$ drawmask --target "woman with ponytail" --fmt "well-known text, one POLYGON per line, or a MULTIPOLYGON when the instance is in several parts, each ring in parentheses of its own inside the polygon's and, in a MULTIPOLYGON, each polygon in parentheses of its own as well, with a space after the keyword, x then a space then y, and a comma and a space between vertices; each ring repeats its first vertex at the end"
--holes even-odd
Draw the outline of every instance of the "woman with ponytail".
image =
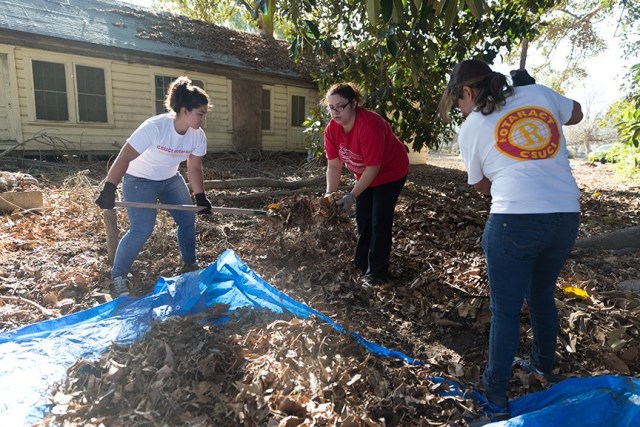
POLYGON ((561 126, 576 124, 582 120, 581 105, 544 86, 535 84, 513 87, 504 75, 493 71, 484 61, 474 59, 461 62, 454 67, 440 102, 439 113, 444 120, 448 120, 451 107, 457 107, 466 118, 459 131, 458 141, 468 176, 468 183, 484 194, 491 195, 491 210, 483 232, 482 245, 486 259, 490 291, 491 320, 488 361, 482 378, 493 412, 508 412, 507 388, 514 362, 524 371, 552 379, 558 329, 558 319, 554 296, 557 279, 574 244, 579 224, 579 191, 569 165, 568 152, 561 126), (523 301, 527 302, 533 337, 532 347, 526 358, 516 358, 520 339, 520 317, 523 301))
MULTIPOLYGON (((177 204, 192 204, 192 199, 185 180, 178 171, 179 165, 186 160, 188 179, 197 205, 205 208, 198 213, 211 213, 211 204, 205 195, 202 162, 207 146, 206 135, 202 129, 209 107, 209 96, 200 88, 191 84, 191 80, 184 76, 178 78, 170 84, 165 100, 166 113, 149 118, 137 128, 127 140, 109 171, 103 188, 95 203, 103 209, 114 209, 116 187, 122 181, 123 200, 133 202, 177 204)), ((111 273, 112 278, 111 293, 113 297, 128 295, 130 291, 127 277, 134 261, 154 229, 157 211, 153 209, 139 208, 126 208, 130 227, 118 244, 111 273)), ((183 263, 188 270, 196 267, 196 247, 195 214, 191 211, 168 210, 177 225, 177 239, 183 263)))

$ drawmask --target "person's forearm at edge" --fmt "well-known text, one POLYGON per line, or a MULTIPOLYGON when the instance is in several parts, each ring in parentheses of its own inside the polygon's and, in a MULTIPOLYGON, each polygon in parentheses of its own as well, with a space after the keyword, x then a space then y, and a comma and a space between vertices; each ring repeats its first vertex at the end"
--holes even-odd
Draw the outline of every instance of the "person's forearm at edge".
POLYGON ((573 107, 571 116, 567 122, 566 121, 565 125, 573 125, 577 124, 582 121, 583 117, 583 113, 581 109, 581 105, 577 101, 573 101, 573 107))
POLYGON ((490 195, 491 191, 491 182, 488 178, 483 176, 483 178, 478 182, 472 185, 479 191, 479 192, 486 195, 490 195))
POLYGON ((126 142, 118 155, 114 163, 109 170, 107 176, 106 181, 107 181, 117 186, 120 182, 125 174, 128 168, 130 162, 139 156, 139 153, 132 147, 126 142))
POLYGON ((191 155, 187 160, 187 172, 189 184, 191 186, 191 190, 193 194, 204 193, 204 176, 202 166, 202 161, 203 157, 191 155))
POLYGON ((351 194, 357 198, 362 192, 366 190, 376 177, 380 170, 380 164, 375 166, 366 166, 362 174, 351 191, 351 194))
POLYGON ((337 159, 328 160, 328 163, 326 171, 326 189, 325 194, 329 194, 337 191, 338 187, 340 183, 340 179, 342 170, 342 163, 339 158, 335 158, 337 159))

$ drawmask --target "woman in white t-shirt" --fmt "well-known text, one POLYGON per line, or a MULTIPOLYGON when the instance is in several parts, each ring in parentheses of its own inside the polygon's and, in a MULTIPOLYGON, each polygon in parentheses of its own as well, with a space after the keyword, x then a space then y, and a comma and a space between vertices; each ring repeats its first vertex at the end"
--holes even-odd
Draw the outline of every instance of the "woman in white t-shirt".
MULTIPOLYGON (((142 123, 127 140, 109 171, 103 188, 96 202, 102 209, 114 209, 116 187, 122 179, 123 200, 134 202, 177 204, 191 204, 192 200, 187 184, 178 170, 180 163, 186 160, 188 179, 195 197, 196 205, 204 207, 199 213, 211 213, 211 204, 205 195, 202 162, 207 146, 206 136, 201 127, 209 108, 209 97, 202 89, 191 84, 191 80, 183 76, 170 83, 165 101, 166 113, 155 116, 142 123)), ((119 242, 113 263, 111 293, 115 297, 128 295, 130 290, 127 277, 132 265, 154 228, 157 210, 144 208, 127 208, 130 228, 119 242)), ((169 210, 177 226, 177 239, 183 262, 187 267, 196 265, 196 246, 195 215, 193 211, 169 210)))
POLYGON ((554 295, 557 279, 574 244, 579 224, 579 191, 569 165, 568 153, 561 126, 579 123, 582 117, 581 105, 544 86, 535 84, 512 88, 505 76, 494 71, 482 60, 466 60, 455 66, 441 100, 439 110, 441 117, 448 121, 451 108, 457 106, 466 118, 460 129, 458 141, 468 176, 468 182, 481 192, 492 196, 490 214, 485 227, 482 242, 486 259, 490 290, 491 323, 488 361, 482 378, 490 408, 493 412, 508 412, 507 390, 514 358, 521 369, 552 379, 558 324, 554 295), (532 349, 526 359, 515 358, 519 344, 521 307, 526 299, 533 333, 532 349))

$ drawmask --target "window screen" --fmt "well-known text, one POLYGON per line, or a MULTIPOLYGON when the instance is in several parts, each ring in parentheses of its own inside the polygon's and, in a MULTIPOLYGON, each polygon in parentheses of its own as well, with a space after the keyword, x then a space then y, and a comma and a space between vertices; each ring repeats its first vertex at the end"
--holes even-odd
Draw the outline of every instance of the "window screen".
POLYGON ((40 61, 33 60, 32 63, 32 68, 35 100, 36 118, 42 120, 65 121, 69 120, 65 71, 65 64, 40 61))
POLYGON ((78 102, 79 120, 83 122, 100 122, 105 123, 108 121, 107 114, 105 79, 104 70, 99 68, 76 65, 76 77, 78 97, 78 102))

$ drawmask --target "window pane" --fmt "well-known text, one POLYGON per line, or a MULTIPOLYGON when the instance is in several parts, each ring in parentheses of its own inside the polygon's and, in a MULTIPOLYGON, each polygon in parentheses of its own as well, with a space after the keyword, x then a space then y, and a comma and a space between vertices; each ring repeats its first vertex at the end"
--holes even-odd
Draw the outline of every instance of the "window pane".
POLYGON ((271 116, 271 91, 269 90, 263 89, 262 94, 262 130, 271 130, 271 120, 270 122, 271 116))
POLYGON ((291 102, 291 126, 297 127, 301 127, 305 119, 305 96, 297 96, 293 95, 291 102))
POLYGON ((32 66, 36 112, 36 119, 46 120, 65 121, 69 119, 67 102, 65 68, 64 64, 39 61, 32 61, 32 66))
POLYGON ((168 88, 171 82, 175 80, 178 77, 165 76, 161 76, 155 75, 155 94, 156 114, 161 114, 167 112, 165 108, 164 103, 168 88))
POLYGON ((106 97, 104 71, 103 69, 78 65, 76 68, 76 76, 78 96, 78 103, 79 117, 80 121, 107 123, 107 118, 106 97))

